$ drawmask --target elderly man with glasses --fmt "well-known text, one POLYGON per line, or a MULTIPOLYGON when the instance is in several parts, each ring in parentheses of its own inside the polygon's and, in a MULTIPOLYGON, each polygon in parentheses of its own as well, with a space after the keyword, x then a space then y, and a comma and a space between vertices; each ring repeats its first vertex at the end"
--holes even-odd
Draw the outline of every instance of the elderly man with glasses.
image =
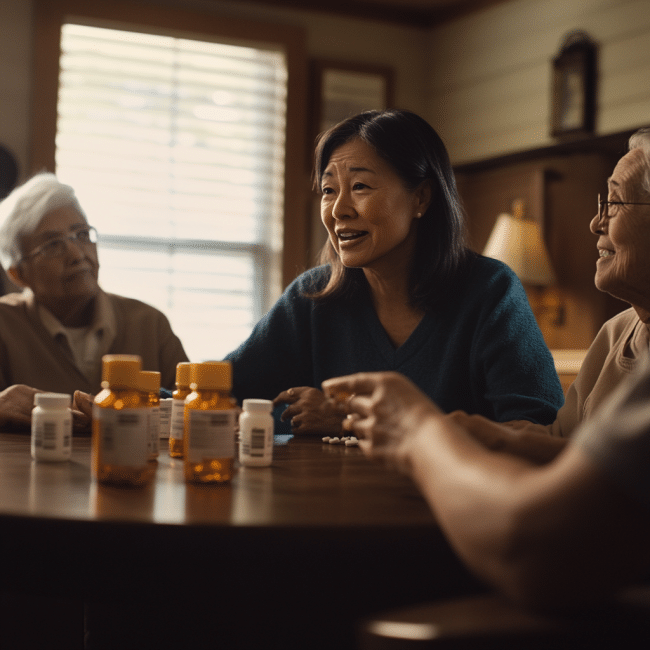
POLYGON ((34 392, 41 390, 73 394, 77 389, 87 393, 98 393, 101 382, 101 359, 104 354, 138 354, 143 358, 143 369, 161 372, 161 386, 173 387, 176 363, 188 360, 180 340, 175 336, 166 317, 158 310, 140 301, 103 292, 98 283, 97 233, 89 224, 72 188, 59 182, 53 174, 43 173, 35 176, 14 191, 0 203, 0 254, 10 279, 24 291, 0 297, 0 425, 29 424, 34 392))

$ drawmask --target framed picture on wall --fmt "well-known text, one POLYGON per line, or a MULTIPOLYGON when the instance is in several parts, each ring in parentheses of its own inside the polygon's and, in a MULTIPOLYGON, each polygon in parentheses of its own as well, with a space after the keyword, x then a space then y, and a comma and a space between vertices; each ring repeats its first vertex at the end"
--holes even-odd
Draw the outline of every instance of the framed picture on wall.
POLYGON ((594 43, 582 32, 576 32, 568 36, 559 54, 553 61, 552 103, 551 120, 551 135, 555 137, 588 135, 594 132, 595 118, 596 51, 594 43))
POLYGON ((312 103, 309 145, 311 149, 318 134, 342 120, 365 110, 385 109, 393 105, 393 69, 386 67, 317 59, 311 62, 311 103, 312 103))

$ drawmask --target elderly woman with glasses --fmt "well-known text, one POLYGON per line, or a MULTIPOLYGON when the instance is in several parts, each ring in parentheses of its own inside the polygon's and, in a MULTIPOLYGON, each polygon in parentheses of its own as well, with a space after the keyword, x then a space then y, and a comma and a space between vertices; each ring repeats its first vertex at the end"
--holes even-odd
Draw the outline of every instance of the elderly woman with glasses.
POLYGON ((145 369, 161 372, 161 386, 173 387, 176 363, 188 360, 180 341, 174 334, 166 317, 156 309, 142 302, 103 292, 98 283, 99 265, 96 246, 96 230, 89 224, 72 188, 59 182, 53 174, 43 173, 35 176, 14 191, 0 203, 0 254, 10 279, 24 291, 0 297, 0 391, 0 425, 29 424, 34 392, 41 390, 73 394, 76 389, 89 393, 99 392, 101 382, 101 359, 104 354, 139 354, 145 369))
POLYGON ((555 421, 549 425, 519 422, 505 425, 493 422, 483 417, 456 412, 452 415, 456 421, 489 448, 510 452, 537 462, 544 463, 554 459, 581 422, 593 419, 595 412, 627 376, 648 359, 650 343, 650 126, 636 132, 630 139, 628 153, 620 159, 608 181, 608 198, 598 197, 598 210, 590 225, 591 232, 597 236, 598 259, 596 265, 595 284, 598 289, 632 305, 605 323, 591 345, 577 377, 567 392, 565 403, 558 412, 555 421))

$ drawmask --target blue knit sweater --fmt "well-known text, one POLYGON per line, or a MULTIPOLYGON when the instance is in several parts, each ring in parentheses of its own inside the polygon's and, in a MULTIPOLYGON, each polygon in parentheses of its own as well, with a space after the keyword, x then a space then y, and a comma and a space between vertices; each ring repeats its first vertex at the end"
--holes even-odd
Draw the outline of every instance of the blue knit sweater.
POLYGON ((248 397, 273 399, 284 389, 299 386, 319 387, 324 379, 361 371, 393 370, 406 375, 445 412, 460 409, 499 421, 522 419, 544 424, 553 422, 557 410, 563 403, 563 394, 551 355, 538 328, 519 280, 507 266, 495 260, 478 256, 468 275, 454 287, 452 302, 439 311, 429 310, 406 342, 395 350, 372 305, 369 288, 361 270, 357 272, 358 287, 352 297, 315 301, 303 294, 325 284, 329 276, 329 267, 318 267, 299 276, 257 325, 248 339, 227 357, 233 364, 233 392, 239 401, 248 397))

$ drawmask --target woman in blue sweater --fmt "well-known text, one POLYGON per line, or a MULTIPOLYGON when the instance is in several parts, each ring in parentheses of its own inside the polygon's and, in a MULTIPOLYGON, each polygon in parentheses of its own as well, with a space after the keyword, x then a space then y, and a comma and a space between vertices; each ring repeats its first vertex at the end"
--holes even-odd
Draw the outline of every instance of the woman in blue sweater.
POLYGON ((343 417, 317 387, 327 378, 363 371, 394 370, 407 376, 445 411, 460 409, 499 421, 522 420, 550 424, 564 399, 551 356, 531 312, 523 287, 508 266, 471 252, 465 245, 464 216, 446 149, 432 126, 409 110, 368 111, 339 123, 320 136, 315 155, 314 184, 321 194, 321 217, 330 237, 322 253, 323 265, 299 276, 258 324, 247 341, 227 357, 233 362, 233 392, 238 399, 253 397, 273 399, 277 406, 289 403, 281 418, 290 421, 293 433, 338 433, 343 417))

